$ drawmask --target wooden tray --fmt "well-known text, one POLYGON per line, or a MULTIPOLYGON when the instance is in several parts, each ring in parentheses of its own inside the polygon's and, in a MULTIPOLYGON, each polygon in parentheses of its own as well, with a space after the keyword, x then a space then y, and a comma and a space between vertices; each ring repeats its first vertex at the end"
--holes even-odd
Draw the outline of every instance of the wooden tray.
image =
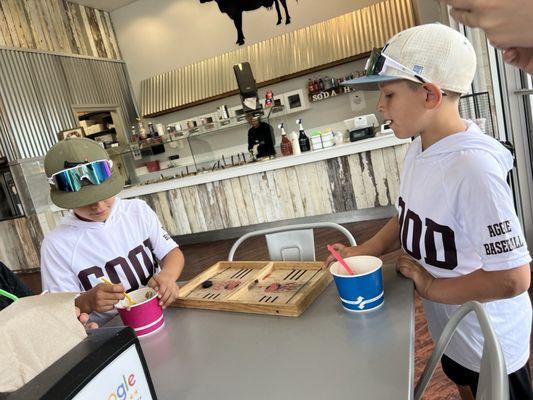
POLYGON ((308 307, 329 284, 332 280, 332 276, 322 262, 263 262, 259 261, 229 262, 219 262, 197 276, 180 288, 180 295, 173 305, 177 307, 194 308, 277 315, 297 317, 308 307), (203 281, 212 281, 212 286, 208 288, 202 288, 203 281))

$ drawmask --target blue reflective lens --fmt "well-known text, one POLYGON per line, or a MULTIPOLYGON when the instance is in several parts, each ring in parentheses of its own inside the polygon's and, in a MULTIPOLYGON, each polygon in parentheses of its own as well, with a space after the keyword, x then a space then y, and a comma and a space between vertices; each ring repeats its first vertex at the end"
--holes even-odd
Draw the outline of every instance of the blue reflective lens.
POLYGON ((76 192, 80 190, 83 185, 84 179, 91 184, 96 185, 100 184, 108 180, 112 176, 111 167, 111 161, 107 160, 98 160, 61 171, 55 174, 51 178, 51 182, 55 185, 58 190, 68 192, 76 192))
POLYGON ((62 171, 54 176, 54 182, 57 189, 62 191, 69 192, 78 192, 81 188, 81 182, 78 177, 73 174, 66 171, 62 171))

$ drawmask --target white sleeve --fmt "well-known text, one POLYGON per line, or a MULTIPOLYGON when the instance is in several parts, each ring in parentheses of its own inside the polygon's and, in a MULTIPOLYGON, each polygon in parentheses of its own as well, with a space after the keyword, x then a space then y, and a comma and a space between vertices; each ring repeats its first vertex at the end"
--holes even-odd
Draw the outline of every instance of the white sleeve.
POLYGON ((487 271, 511 269, 529 263, 531 259, 520 223, 514 208, 514 202, 511 190, 505 179, 502 175, 497 164, 478 159, 479 163, 465 173, 465 177, 458 189, 455 207, 458 213, 457 217, 467 236, 482 260, 482 268, 487 271))
POLYGON ((64 255, 66 252, 58 250, 53 240, 51 240, 45 237, 41 246, 41 268, 42 288, 51 292, 81 292, 85 291, 82 286, 78 278, 70 267, 70 261, 64 255))
POLYGON ((156 213, 144 202, 144 206, 148 228, 148 232, 153 252, 160 261, 172 250, 178 247, 177 243, 174 241, 162 226, 156 213))

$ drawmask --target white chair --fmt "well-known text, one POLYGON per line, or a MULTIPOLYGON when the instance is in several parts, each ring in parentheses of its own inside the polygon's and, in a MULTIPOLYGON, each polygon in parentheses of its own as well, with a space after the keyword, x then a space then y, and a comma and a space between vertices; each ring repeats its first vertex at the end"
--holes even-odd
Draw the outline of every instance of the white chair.
POLYGON ((237 249, 244 241, 252 237, 265 235, 270 260, 295 261, 315 261, 315 250, 313 229, 322 228, 336 229, 345 235, 351 247, 356 245, 354 237, 348 230, 339 224, 327 222, 320 223, 315 223, 292 225, 261 230, 248 233, 240 237, 233 245, 229 252, 228 261, 233 261, 234 256, 237 249))
POLYGON ((414 400, 420 400, 425 389, 434 372, 436 366, 441 358, 453 335, 459 323, 469 312, 474 311, 479 321, 484 338, 484 342, 476 398, 476 400, 509 400, 508 379, 504 357, 498 340, 490 322, 488 315, 481 304, 475 301, 471 301, 463 305, 451 316, 442 333, 415 389, 414 400))

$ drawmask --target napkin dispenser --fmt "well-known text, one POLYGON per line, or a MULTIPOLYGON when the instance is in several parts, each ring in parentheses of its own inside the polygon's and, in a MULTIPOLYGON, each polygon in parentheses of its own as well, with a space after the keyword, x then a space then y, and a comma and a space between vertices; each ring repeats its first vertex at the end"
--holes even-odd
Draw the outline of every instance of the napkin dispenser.
POLYGON ((349 133, 350 143, 355 141, 373 137, 375 136, 375 128, 379 128, 379 124, 375 115, 373 113, 368 115, 358 116, 352 119, 344 120, 346 126, 347 126, 349 133))
POLYGON ((104 327, 88 332, 88 337, 57 361, 15 392, 7 393, 0 396, 2 400, 55 399, 70 399, 74 400, 103 399, 141 398, 147 400, 156 400, 157 397, 141 347, 133 329, 121 327, 104 327))

